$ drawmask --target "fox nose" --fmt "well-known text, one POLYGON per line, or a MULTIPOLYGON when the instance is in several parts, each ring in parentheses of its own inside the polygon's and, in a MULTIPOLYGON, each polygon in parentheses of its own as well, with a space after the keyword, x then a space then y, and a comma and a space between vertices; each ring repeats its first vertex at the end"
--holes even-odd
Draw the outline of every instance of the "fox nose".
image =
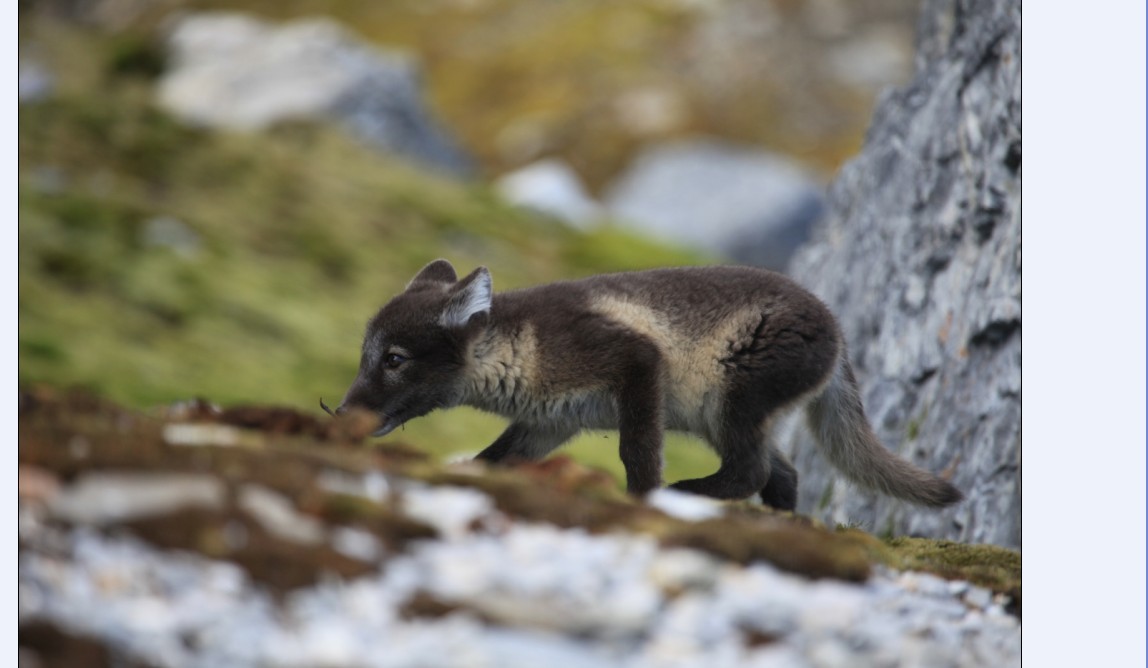
POLYGON ((355 381, 349 387, 335 411, 335 415, 343 415, 354 409, 367 409, 368 403, 365 399, 370 396, 365 390, 364 383, 360 377, 356 377, 355 381))

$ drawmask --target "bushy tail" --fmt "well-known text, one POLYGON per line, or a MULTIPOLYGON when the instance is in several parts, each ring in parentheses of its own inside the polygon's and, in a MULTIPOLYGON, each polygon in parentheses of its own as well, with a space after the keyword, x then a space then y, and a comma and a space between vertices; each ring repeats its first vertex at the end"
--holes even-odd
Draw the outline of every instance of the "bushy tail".
POLYGON ((961 501, 963 494, 948 482, 901 459, 884 447, 876 437, 865 415, 856 381, 847 354, 843 348, 836 368, 826 389, 805 407, 810 428, 830 462, 846 476, 861 486, 922 505, 937 507, 945 506, 961 501))

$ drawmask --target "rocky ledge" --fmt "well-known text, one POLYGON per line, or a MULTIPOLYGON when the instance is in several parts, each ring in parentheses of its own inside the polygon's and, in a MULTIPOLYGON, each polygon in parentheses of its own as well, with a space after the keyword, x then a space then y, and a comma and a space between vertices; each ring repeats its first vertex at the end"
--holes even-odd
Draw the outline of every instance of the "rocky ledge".
POLYGON ((610 477, 561 457, 512 469, 489 470, 470 463, 441 466, 404 445, 363 446, 371 420, 326 421, 286 408, 245 407, 222 410, 199 400, 150 414, 131 412, 81 393, 40 390, 22 395, 20 410, 20 665, 243 666, 448 666, 911 665, 1020 665, 1020 554, 999 548, 914 539, 881 541, 854 529, 832 530, 798 516, 659 490, 641 503, 622 494, 610 477))

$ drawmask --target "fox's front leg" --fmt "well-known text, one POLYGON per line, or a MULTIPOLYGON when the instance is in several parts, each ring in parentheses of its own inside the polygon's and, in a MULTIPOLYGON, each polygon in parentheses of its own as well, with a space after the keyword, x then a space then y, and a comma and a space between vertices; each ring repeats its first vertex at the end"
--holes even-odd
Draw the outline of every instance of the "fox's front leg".
POLYGON ((514 422, 489 446, 477 455, 476 459, 491 463, 510 462, 517 460, 529 461, 541 459, 568 440, 576 433, 575 429, 552 425, 538 425, 521 422, 514 422))
POLYGON ((620 443, 619 453, 627 475, 627 491, 635 495, 643 495, 661 486, 661 476, 664 418, 664 394, 661 356, 656 347, 651 344, 635 352, 628 357, 616 397, 620 443))

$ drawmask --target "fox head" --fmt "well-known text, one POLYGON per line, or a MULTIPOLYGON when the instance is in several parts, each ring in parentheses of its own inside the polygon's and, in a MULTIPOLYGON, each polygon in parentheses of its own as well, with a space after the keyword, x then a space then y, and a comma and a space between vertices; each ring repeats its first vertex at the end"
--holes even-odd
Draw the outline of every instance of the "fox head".
POLYGON ((460 280, 450 262, 441 259, 430 263, 415 276, 403 292, 384 305, 368 323, 363 343, 359 371, 336 412, 343 413, 352 408, 369 410, 377 415, 381 426, 373 435, 383 436, 409 420, 426 414, 435 409, 455 406, 461 401, 469 357, 475 342, 487 327, 492 300, 492 284, 489 271, 482 266, 460 280))

